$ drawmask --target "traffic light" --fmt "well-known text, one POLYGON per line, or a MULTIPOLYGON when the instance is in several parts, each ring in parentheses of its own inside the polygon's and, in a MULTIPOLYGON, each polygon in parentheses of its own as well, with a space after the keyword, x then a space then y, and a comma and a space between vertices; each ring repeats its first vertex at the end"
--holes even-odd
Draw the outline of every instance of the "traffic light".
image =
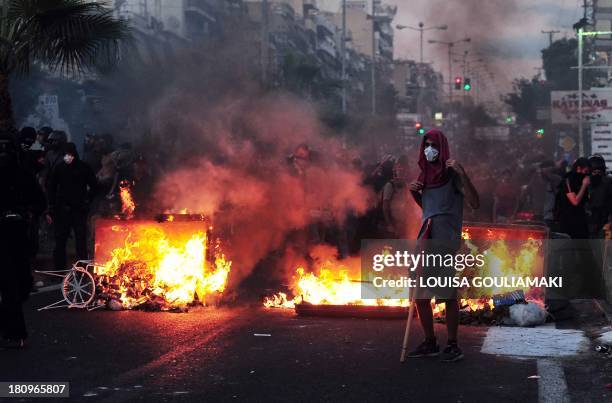
POLYGON ((536 138, 541 139, 544 137, 545 132, 544 128, 539 128, 536 132, 536 138))
POLYGON ((454 82, 455 84, 455 90, 459 90, 461 89, 462 79, 461 77, 456 77, 454 82))
POLYGON ((472 88, 471 83, 471 79, 469 78, 465 78, 463 87, 464 91, 468 92, 471 91, 472 88))
POLYGON ((416 134, 419 135, 423 135, 425 134, 425 130, 421 122, 416 122, 415 124, 416 134))

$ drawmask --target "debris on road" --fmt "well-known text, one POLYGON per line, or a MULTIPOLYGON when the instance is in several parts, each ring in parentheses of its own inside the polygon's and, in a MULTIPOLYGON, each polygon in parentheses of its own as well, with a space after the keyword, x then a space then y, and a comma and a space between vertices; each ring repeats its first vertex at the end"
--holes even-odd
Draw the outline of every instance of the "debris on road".
POLYGON ((543 307, 533 302, 529 302, 525 304, 515 304, 509 307, 510 317, 513 324, 524 327, 538 326, 544 324, 546 320, 547 313, 543 307))

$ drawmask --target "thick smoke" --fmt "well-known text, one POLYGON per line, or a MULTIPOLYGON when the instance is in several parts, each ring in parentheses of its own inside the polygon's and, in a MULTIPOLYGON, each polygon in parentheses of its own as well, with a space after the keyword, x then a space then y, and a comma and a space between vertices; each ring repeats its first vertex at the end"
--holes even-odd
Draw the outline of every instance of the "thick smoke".
POLYGON ((225 229, 229 256, 233 261, 234 281, 241 280, 268 252, 282 247, 289 232, 305 228, 321 212, 330 215, 332 220, 342 222, 349 210, 364 212, 368 201, 368 193, 361 185, 361 174, 351 169, 347 155, 337 142, 323 136, 315 115, 308 104, 288 96, 273 96, 262 99, 231 99, 207 110, 200 108, 187 88, 164 99, 157 107, 157 120, 154 130, 162 133, 173 132, 174 160, 183 161, 160 178, 155 194, 161 208, 173 210, 186 209, 215 216, 215 224, 225 229), (288 161, 288 156, 301 142, 309 145, 319 156, 299 175, 288 161))
MULTIPOLYGON (((107 98, 114 101, 108 106, 116 120, 128 121, 128 128, 119 135, 142 149, 156 171, 158 180, 151 195, 153 211, 182 210, 207 214, 214 219, 215 233, 222 235, 224 253, 233 261, 230 288, 248 276, 259 261, 274 251, 282 253, 292 245, 303 244, 308 225, 314 222, 342 223, 348 212, 364 213, 371 199, 370 191, 362 186, 362 172, 352 168, 351 160, 358 155, 342 148, 339 138, 321 124, 316 104, 298 96, 259 86, 260 70, 257 45, 251 42, 256 33, 233 28, 222 41, 206 45, 196 44, 168 52, 152 48, 142 58, 146 63, 136 60, 116 73, 107 98), (302 172, 298 172, 288 158, 301 143, 312 149, 312 160, 302 172)), ((274 273, 283 276, 280 266, 274 273)))
MULTIPOLYGON (((453 50, 455 60, 461 60, 464 50, 469 50, 469 59, 483 58, 487 67, 481 70, 488 70, 494 79, 488 74, 482 74, 481 96, 497 98, 498 94, 511 90, 511 81, 518 75, 532 76, 535 72, 534 68, 540 64, 539 49, 547 46, 547 38, 539 32, 543 29, 558 28, 559 21, 555 14, 561 15, 562 9, 557 10, 552 3, 529 0, 416 0, 412 7, 406 8, 402 0, 389 0, 388 2, 399 6, 396 18, 397 23, 415 26, 421 20, 429 27, 446 24, 449 28, 445 31, 433 30, 425 34, 425 53, 427 61, 434 60, 436 69, 447 75, 448 48, 442 45, 426 43, 430 39, 445 41, 456 41, 470 36, 472 42, 457 44, 453 50)), ((410 55, 418 56, 418 47, 418 33, 406 30, 396 32, 396 46, 401 49, 404 45, 411 50, 410 55)), ((452 75, 462 75, 461 63, 454 63, 452 75)))

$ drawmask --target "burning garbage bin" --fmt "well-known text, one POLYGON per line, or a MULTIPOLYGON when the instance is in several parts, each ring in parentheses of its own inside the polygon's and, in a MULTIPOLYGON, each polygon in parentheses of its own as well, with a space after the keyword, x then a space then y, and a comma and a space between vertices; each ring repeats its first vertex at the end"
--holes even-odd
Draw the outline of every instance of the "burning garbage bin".
POLYGON ((211 225, 208 219, 202 215, 186 214, 164 214, 150 220, 136 219, 130 220, 102 219, 96 220, 95 239, 95 274, 98 298, 120 304, 124 309, 141 308, 164 310, 186 307, 197 302, 205 304, 217 297, 224 291, 231 265, 221 251, 220 243, 213 238, 211 225))

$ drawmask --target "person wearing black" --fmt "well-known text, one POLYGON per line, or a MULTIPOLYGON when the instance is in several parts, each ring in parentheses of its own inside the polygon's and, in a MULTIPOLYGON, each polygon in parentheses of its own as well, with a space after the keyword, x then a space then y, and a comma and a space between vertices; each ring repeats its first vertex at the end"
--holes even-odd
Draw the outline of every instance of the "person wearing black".
POLYGON ((87 224, 89 205, 97 187, 97 181, 93 171, 89 166, 80 160, 74 143, 67 143, 64 148, 63 161, 51 173, 48 179, 47 190, 49 204, 47 220, 55 224, 55 239, 54 260, 55 270, 61 270, 66 269, 66 246, 70 231, 74 231, 77 260, 87 259, 87 224))
POLYGON ((560 195, 566 195, 557 198, 557 216, 559 220, 560 232, 567 234, 573 239, 589 239, 589 234, 585 206, 588 196, 588 188, 590 184, 590 164, 587 158, 581 157, 576 160, 572 167, 572 171, 565 175, 560 184, 560 195))
POLYGON ((588 210, 590 214, 588 217, 589 231, 592 239, 603 238, 603 226, 610 222, 612 211, 612 179, 606 175, 606 167, 605 160, 599 155, 593 155, 589 160, 591 167, 591 183, 589 187, 589 199, 587 205, 588 210))
POLYGON ((22 305, 29 295, 32 288, 33 279, 30 268, 28 232, 28 223, 32 215, 41 214, 45 206, 44 196, 34 177, 26 170, 20 166, 18 148, 14 140, 9 136, 0 136, 0 185, 3 189, 0 193, 0 339, 0 349, 24 347, 28 335, 23 313, 22 305))
MULTIPOLYGON (((37 138, 37 133, 35 129, 31 127, 23 127, 20 132, 19 136, 20 146, 21 146, 20 163, 21 167, 30 173, 35 178, 43 170, 44 151, 42 150, 31 149, 35 143, 37 138)), ((35 258, 39 250, 39 243, 40 215, 33 215, 29 221, 28 238, 31 244, 29 249, 32 258, 35 258)))

